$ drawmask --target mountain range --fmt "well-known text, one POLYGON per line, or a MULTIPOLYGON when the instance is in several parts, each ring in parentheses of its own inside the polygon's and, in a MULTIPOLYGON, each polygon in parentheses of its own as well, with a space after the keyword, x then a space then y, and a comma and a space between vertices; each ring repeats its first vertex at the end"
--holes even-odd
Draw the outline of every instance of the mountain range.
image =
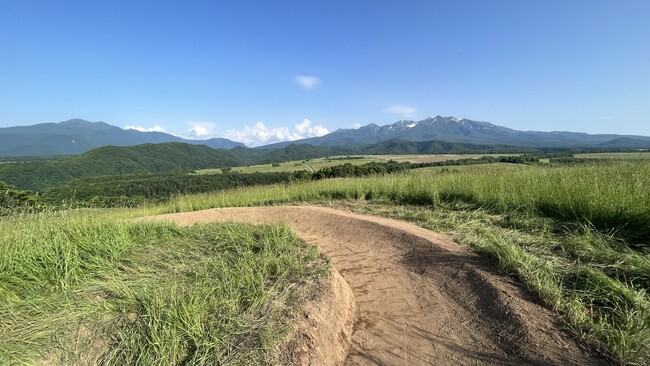
MULTIPOLYGON (((434 116, 418 121, 402 120, 392 124, 382 126, 371 124, 355 129, 340 129, 324 136, 305 139, 299 142, 313 145, 336 146, 356 146, 397 139, 408 141, 429 141, 434 140, 458 143, 481 144, 495 144, 528 147, 550 148, 567 147, 614 148, 633 148, 650 147, 650 137, 644 136, 605 134, 591 134, 561 131, 546 132, 532 131, 520 131, 496 125, 488 122, 476 121, 451 117, 434 116)), ((263 148, 276 148, 286 146, 297 141, 283 142, 264 146, 263 148)))
POLYGON ((214 148, 231 148, 245 145, 222 138, 216 138, 205 140, 190 140, 162 132, 144 132, 131 129, 124 129, 102 122, 91 122, 79 119, 74 119, 57 123, 45 123, 28 126, 19 126, 4 128, 0 128, 0 157, 72 155, 80 154, 101 146, 132 146, 147 143, 182 142, 190 144, 204 145, 214 148))
MULTIPOLYGON (((342 147, 359 147, 381 142, 398 140, 419 142, 436 140, 452 143, 491 145, 504 145, 539 148, 585 148, 608 149, 635 149, 650 148, 650 137, 644 136, 605 134, 591 134, 561 131, 546 132, 532 131, 520 131, 485 122, 449 117, 436 116, 417 121, 403 120, 387 125, 370 124, 356 129, 340 129, 320 137, 314 137, 301 140, 280 142, 259 147, 255 149, 279 149, 294 144, 307 144, 315 146, 342 147)), ((0 157, 10 157, 72 155, 79 154, 101 146, 132 146, 147 143, 180 142, 217 148, 230 149, 246 145, 223 138, 216 138, 205 140, 190 140, 162 132, 143 132, 135 130, 127 130, 101 122, 90 122, 78 119, 63 122, 0 128, 0 157)))

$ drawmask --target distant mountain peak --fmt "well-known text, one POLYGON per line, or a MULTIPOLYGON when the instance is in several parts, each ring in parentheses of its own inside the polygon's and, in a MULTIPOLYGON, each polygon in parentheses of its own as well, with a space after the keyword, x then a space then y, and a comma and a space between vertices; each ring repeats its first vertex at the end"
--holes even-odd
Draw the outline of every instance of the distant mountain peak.
POLYGON ((71 119, 64 121, 56 123, 56 124, 67 125, 80 125, 80 124, 84 125, 103 124, 103 122, 93 122, 78 118, 73 118, 75 119, 71 119))
MULTIPOLYGON (((650 137, 638 136, 598 135, 570 132, 554 132, 520 131, 487 122, 449 116, 436 115, 428 117, 420 121, 400 120, 394 123, 381 126, 371 124, 355 129, 341 129, 323 136, 306 139, 301 142, 315 145, 334 146, 358 146, 392 140, 416 141, 430 141, 435 140, 455 143, 504 145, 551 148, 558 147, 580 147, 599 146, 621 137, 632 137, 635 141, 621 141, 613 142, 618 145, 635 146, 650 146, 650 137)), ((266 148, 286 146, 287 143, 269 144, 266 148)))
POLYGON ((142 132, 135 130, 127 130, 100 121, 96 122, 76 118, 56 123, 52 122, 26 126, 20 126, 0 128, 0 156, 41 156, 79 154, 95 148, 108 145, 119 146, 130 146, 148 143, 181 142, 197 145, 205 145, 212 148, 232 148, 243 144, 220 138, 205 140, 188 140, 170 134, 159 132, 142 132))
POLYGON ((53 124, 67 127, 89 129, 98 129, 102 130, 118 128, 120 127, 113 126, 104 122, 100 121, 94 122, 85 120, 78 118, 77 118, 64 121, 53 124))

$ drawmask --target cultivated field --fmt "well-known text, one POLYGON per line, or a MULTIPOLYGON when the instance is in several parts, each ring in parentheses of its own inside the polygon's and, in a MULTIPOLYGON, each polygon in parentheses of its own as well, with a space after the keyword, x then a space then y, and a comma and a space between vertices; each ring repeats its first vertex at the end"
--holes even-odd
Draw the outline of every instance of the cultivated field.
POLYGON ((619 152, 599 153, 595 153, 575 154, 575 157, 580 158, 605 159, 630 160, 646 160, 650 159, 650 151, 640 151, 636 152, 619 152))
POLYGON ((486 156, 492 156, 496 157, 501 156, 514 156, 520 154, 415 154, 413 155, 371 155, 374 157, 388 161, 389 160, 400 162, 420 163, 437 162, 452 160, 469 159, 477 159, 486 156))
MULTIPOLYGON (((268 164, 254 165, 242 167, 235 167, 230 170, 234 172, 250 173, 257 172, 291 172, 304 170, 314 172, 320 169, 348 163, 355 165, 360 165, 372 162, 383 162, 392 160, 399 162, 424 163, 429 162, 438 162, 450 160, 471 159, 477 159, 486 156, 509 156, 514 154, 423 154, 419 155, 369 155, 347 156, 338 156, 286 162, 273 164, 268 164)), ((203 169, 196 172, 198 174, 212 174, 221 173, 222 169, 203 169)))

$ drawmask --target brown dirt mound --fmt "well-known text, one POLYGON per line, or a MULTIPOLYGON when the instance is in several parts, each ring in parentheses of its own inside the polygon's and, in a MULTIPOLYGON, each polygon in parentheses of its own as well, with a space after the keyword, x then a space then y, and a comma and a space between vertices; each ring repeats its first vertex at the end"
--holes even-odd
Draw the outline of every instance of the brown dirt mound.
POLYGON ((457 365, 562 365, 607 364, 581 349, 572 339, 562 332, 552 313, 539 305, 515 283, 497 273, 485 259, 468 251, 444 235, 432 232, 409 223, 383 218, 359 215, 335 209, 307 206, 268 207, 215 209, 195 212, 156 216, 155 220, 169 220, 185 225, 201 222, 222 221, 244 221, 256 223, 284 223, 305 240, 318 246, 330 259, 352 289, 358 308, 358 314, 354 326, 351 345, 345 365, 413 365, 418 364, 457 365))
POLYGON ((298 365, 305 366, 309 365, 330 366, 341 365, 346 359, 352 339, 353 327, 357 312, 357 307, 352 290, 334 266, 330 268, 330 275, 323 294, 317 299, 309 302, 302 308, 301 315, 295 323, 297 330, 283 350, 282 363, 289 365, 298 365))

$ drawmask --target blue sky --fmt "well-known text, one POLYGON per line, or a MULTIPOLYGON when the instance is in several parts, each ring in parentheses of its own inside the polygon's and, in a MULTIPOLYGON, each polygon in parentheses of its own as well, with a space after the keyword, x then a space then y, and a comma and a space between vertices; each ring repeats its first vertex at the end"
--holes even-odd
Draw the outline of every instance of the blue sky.
POLYGON ((370 123, 387 124, 402 119, 421 119, 439 114, 486 121, 521 130, 551 130, 650 135, 650 0, 440 1, 336 1, 58 1, 0 0, 0 127, 81 118, 125 127, 156 128, 184 136, 207 137, 225 136, 255 145, 277 140, 311 136, 370 123))

